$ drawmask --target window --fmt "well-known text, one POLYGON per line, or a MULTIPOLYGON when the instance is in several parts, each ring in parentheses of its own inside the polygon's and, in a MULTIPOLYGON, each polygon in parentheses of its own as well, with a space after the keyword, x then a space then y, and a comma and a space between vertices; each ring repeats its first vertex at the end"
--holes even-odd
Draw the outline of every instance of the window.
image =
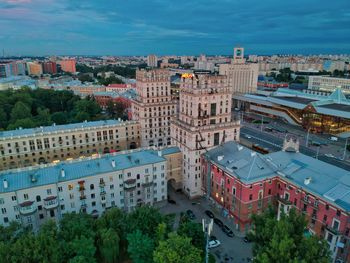
POLYGON ((30 199, 29 198, 28 194, 24 194, 24 199, 26 200, 30 199))
POLYGON ((47 194, 49 195, 53 194, 52 193, 51 189, 47 189, 47 194))
POLYGON ((41 197, 39 196, 40 195, 36 196, 36 201, 39 202, 41 201, 41 197))
POLYGON ((334 219, 333 222, 333 226, 332 224, 333 229, 338 230, 339 230, 340 222, 338 220, 334 219))
POLYGON ((237 195, 236 194, 236 188, 234 187, 233 186, 232 191, 233 196, 237 195))
POLYGON ((8 223, 9 219, 8 221, 8 217, 4 217, 4 223, 8 223))
POLYGON ((111 191, 113 188, 114 190, 114 185, 112 183, 110 186, 111 191))
POLYGON ((73 188, 73 184, 68 184, 68 190, 72 190, 73 188))
POLYGON ((59 192, 62 192, 63 190, 62 186, 59 186, 58 189, 59 192))
POLYGON ((214 145, 219 145, 220 141, 220 134, 218 133, 214 133, 214 145))
POLYGON ((7 210, 6 212, 6 208, 1 208, 2 214, 6 214, 7 210))
POLYGON ((16 196, 12 196, 12 201, 16 201, 17 197, 16 199, 16 196))
POLYGON ((4 199, 2 198, 0 198, 0 204, 4 204, 4 199))
POLYGON ((94 190, 94 184, 90 184, 90 190, 94 190))
POLYGON ((249 196, 249 200, 252 200, 253 199, 253 195, 251 193, 249 196))

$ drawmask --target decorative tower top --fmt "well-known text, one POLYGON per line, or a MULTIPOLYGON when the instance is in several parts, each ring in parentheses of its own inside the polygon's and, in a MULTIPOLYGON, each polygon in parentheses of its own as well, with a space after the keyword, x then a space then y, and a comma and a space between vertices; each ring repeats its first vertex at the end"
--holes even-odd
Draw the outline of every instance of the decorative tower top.
POLYGON ((284 141, 282 150, 288 152, 299 152, 299 142, 298 138, 291 136, 290 137, 286 137, 284 141))

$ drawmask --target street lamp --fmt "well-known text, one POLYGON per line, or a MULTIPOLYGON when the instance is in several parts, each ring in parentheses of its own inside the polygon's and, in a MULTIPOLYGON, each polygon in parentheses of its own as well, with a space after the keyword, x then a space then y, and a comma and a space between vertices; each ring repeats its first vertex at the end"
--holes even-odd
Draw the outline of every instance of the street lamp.
POLYGON ((343 156, 342 160, 345 160, 346 156, 347 146, 348 142, 348 138, 347 136, 345 143, 343 156))
POLYGON ((206 219, 202 219, 203 232, 205 233, 206 237, 206 253, 205 262, 208 263, 209 261, 209 236, 210 236, 213 229, 213 219, 210 219, 208 222, 206 219))

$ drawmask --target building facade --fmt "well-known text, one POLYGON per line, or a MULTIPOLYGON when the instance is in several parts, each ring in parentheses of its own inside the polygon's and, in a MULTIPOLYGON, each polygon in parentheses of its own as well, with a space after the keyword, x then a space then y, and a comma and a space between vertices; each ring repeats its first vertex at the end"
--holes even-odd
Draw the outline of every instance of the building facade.
POLYGON ((229 142, 204 154, 202 160, 202 176, 204 191, 209 199, 221 209, 224 215, 228 217, 238 230, 247 231, 251 229, 251 215, 261 213, 270 205, 276 206, 278 212, 277 216, 278 220, 282 212, 287 213, 293 208, 300 212, 305 214, 308 221, 308 230, 310 234, 319 235, 327 240, 334 260, 339 259, 349 263, 350 239, 350 173, 332 165, 302 154, 298 150, 298 143, 293 140, 286 140, 283 151, 262 155, 233 142, 229 142))
POLYGON ((77 158, 87 156, 98 153, 105 153, 137 148, 140 146, 140 127, 138 123, 134 121, 129 121, 107 120, 103 121, 86 122, 64 125, 57 125, 28 129, 21 129, 9 131, 4 131, 0 133, 0 154, 1 152, 0 170, 10 169, 48 163, 59 160, 64 160, 70 158, 77 158))
POLYGON ((337 78, 320 76, 309 76, 308 89, 310 90, 321 91, 332 92, 336 90, 337 88, 341 88, 342 91, 347 94, 350 94, 350 79, 341 78, 337 78))
POLYGON ((76 73, 76 60, 74 59, 64 59, 57 62, 61 67, 61 70, 65 72, 76 73))
POLYGON ((230 89, 232 94, 237 94, 237 93, 241 94, 250 93, 256 92, 257 88, 258 72, 258 64, 252 63, 246 63, 244 57, 244 48, 234 48, 234 57, 231 64, 219 64, 219 71, 220 75, 225 75, 228 79, 228 85, 230 89))
POLYGON ((151 149, 142 149, 110 154, 95 158, 93 157, 63 162, 58 164, 50 164, 43 167, 30 167, 0 172, 1 183, 0 188, 0 205, 1 209, 0 220, 1 225, 8 226, 12 220, 21 223, 25 226, 32 226, 34 231, 38 230, 41 224, 50 219, 59 221, 64 213, 75 212, 81 212, 91 214, 96 217, 100 216, 107 208, 117 207, 127 212, 134 210, 137 206, 146 205, 153 205, 167 199, 167 173, 177 169, 177 167, 169 168, 165 155, 169 154, 174 156, 179 149, 166 149, 167 153, 163 155, 163 151, 159 151, 151 149))
POLYGON ((158 60, 156 55, 148 55, 147 58, 147 66, 151 68, 156 68, 158 65, 158 60))
POLYGON ((22 75, 23 77, 26 73, 26 66, 24 62, 20 61, 13 61, 11 62, 5 63, 1 63, 0 66, 0 78, 7 78, 9 77, 22 75))
POLYGON ((171 131, 172 144, 178 146, 181 150, 183 154, 183 191, 191 198, 202 195, 202 183, 200 169, 200 155, 207 150, 228 140, 239 140, 239 136, 240 126, 238 121, 231 122, 231 94, 227 84, 226 76, 222 76, 202 74, 187 74, 182 77, 180 87, 180 95, 179 114, 176 119, 172 122, 171 131))
POLYGON ((176 102, 172 102, 170 87, 170 75, 168 70, 164 69, 159 69, 145 70, 136 70, 136 97, 132 104, 132 118, 140 123, 141 131, 141 143, 142 147, 149 146, 162 146, 171 144, 170 131, 170 120, 174 117, 175 113, 176 102))
POLYGON ((57 72, 57 66, 56 62, 50 61, 46 61, 44 62, 43 63, 43 73, 48 74, 56 74, 57 72))
POLYGON ((38 76, 42 74, 43 74, 43 69, 41 64, 37 62, 29 62, 28 61, 27 66, 28 75, 34 75, 38 76))

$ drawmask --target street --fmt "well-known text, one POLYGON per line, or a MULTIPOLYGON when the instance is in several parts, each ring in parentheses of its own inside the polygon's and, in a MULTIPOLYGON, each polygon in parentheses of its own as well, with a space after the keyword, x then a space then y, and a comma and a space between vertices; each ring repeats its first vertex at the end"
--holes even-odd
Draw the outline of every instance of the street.
POLYGON ((205 198, 202 198, 194 200, 190 200, 183 194, 174 192, 170 187, 169 192, 170 199, 175 200, 177 204, 167 204, 159 210, 165 214, 176 213, 176 220, 175 227, 178 227, 178 223, 180 218, 180 213, 189 209, 193 211, 196 216, 195 222, 202 223, 202 219, 210 219, 204 212, 205 210, 209 210, 213 212, 216 218, 219 218, 223 223, 231 228, 236 235, 233 237, 228 237, 214 222, 213 232, 211 235, 215 236, 222 243, 219 247, 209 250, 216 258, 218 263, 224 262, 235 263, 249 262, 252 257, 252 244, 243 242, 244 233, 239 233, 234 229, 232 224, 228 222, 228 220, 222 217, 219 212, 214 209, 205 198), (230 259, 225 261, 225 258, 230 259))

